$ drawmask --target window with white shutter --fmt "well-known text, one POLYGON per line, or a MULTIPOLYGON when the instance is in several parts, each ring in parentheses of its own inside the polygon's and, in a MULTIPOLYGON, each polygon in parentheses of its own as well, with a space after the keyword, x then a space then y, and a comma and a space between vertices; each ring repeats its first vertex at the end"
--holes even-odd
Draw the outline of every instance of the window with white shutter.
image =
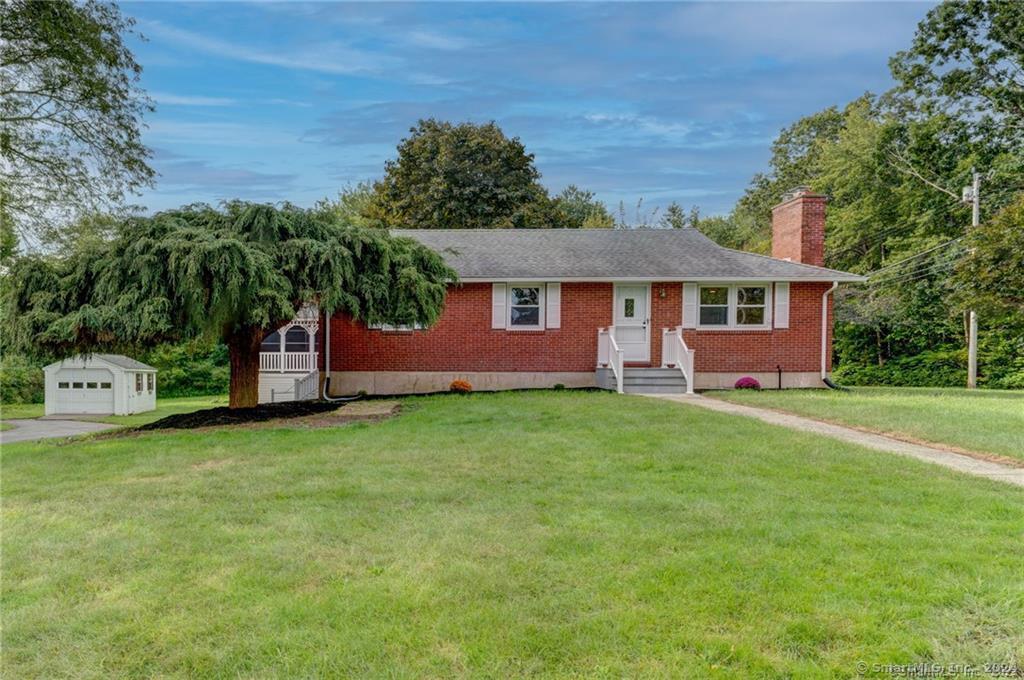
POLYGON ((685 328, 697 328, 697 311, 698 285, 695 283, 684 283, 683 288, 683 305, 682 326, 685 328))
POLYGON ((547 284, 546 309, 547 328, 560 328, 560 283, 553 282, 547 284))
POLYGON ((775 284, 774 313, 774 327, 783 329, 789 327, 789 302, 790 284, 787 282, 778 282, 775 284))
POLYGON ((504 329, 506 326, 506 283, 492 283, 492 329, 504 329))

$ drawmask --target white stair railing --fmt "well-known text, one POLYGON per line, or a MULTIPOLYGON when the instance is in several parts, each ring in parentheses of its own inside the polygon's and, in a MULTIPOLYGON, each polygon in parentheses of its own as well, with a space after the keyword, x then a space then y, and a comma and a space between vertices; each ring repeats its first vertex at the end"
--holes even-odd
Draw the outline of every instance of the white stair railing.
POLYGON ((598 368, 609 367, 616 379, 616 391, 621 394, 623 390, 624 352, 619 347, 614 337, 614 325, 606 329, 598 328, 598 368))
POLYGON ((279 401, 303 401, 315 399, 317 397, 319 386, 319 371, 315 370, 300 378, 295 378, 292 388, 284 390, 279 390, 275 388, 271 388, 270 393, 271 399, 271 403, 276 403, 279 401))
POLYGON ((662 356, 662 367, 676 367, 682 372, 686 382, 686 394, 693 394, 694 374, 694 350, 688 348, 683 337, 682 327, 670 328, 663 329, 662 356))

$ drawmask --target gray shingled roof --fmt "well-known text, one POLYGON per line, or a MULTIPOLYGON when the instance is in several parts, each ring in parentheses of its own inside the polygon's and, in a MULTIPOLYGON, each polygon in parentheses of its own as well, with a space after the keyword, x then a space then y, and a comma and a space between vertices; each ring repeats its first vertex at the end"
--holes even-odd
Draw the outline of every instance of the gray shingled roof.
POLYGON ((590 229, 394 230, 393 235, 410 237, 441 254, 462 280, 543 279, 613 279, 780 280, 863 281, 863 277, 854 274, 787 261, 721 247, 695 229, 590 229))
POLYGON ((143 370, 156 371, 157 369, 124 355, 112 354, 93 354, 92 356, 96 357, 122 368, 133 370, 143 370))
POLYGON ((114 354, 92 353, 92 354, 69 357, 65 359, 48 365, 47 367, 63 365, 64 361, 71 361, 81 359, 88 359, 97 358, 119 367, 130 370, 149 371, 157 371, 158 369, 131 358, 124 355, 114 354))

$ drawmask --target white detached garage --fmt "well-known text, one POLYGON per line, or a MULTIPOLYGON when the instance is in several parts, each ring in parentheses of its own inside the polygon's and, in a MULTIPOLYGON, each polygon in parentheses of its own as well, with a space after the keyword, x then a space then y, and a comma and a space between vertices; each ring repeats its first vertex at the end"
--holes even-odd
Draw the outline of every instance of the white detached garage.
POLYGON ((156 369, 123 355, 103 354, 94 354, 66 359, 44 367, 45 379, 45 415, 66 414, 102 414, 125 415, 154 410, 156 405, 156 369))

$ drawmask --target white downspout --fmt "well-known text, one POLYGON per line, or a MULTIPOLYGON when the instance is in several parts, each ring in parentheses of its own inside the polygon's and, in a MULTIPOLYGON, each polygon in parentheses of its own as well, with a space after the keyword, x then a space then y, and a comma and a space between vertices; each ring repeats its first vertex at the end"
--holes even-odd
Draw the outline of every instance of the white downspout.
POLYGON ((821 333, 821 358, 820 377, 823 382, 827 379, 827 372, 828 332, 828 297, 839 285, 839 281, 834 281, 831 287, 823 293, 822 298, 821 333))
POLYGON ((325 324, 325 378, 322 391, 322 399, 329 402, 341 402, 352 401, 360 398, 359 395, 348 397, 330 397, 328 393, 331 372, 330 369, 330 336, 331 320, 329 315, 325 312, 324 316, 325 324))

